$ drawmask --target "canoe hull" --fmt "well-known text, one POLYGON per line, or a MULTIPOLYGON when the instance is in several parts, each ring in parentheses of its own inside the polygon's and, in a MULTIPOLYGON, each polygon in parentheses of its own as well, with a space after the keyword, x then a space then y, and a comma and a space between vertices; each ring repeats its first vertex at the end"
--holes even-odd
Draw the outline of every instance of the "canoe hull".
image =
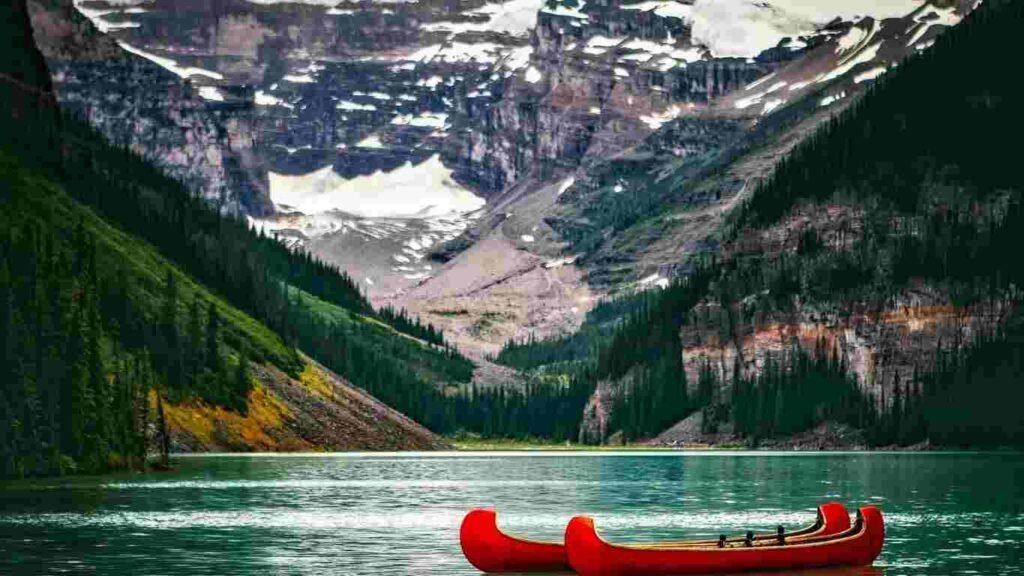
POLYGON ((863 527, 855 533, 811 543, 796 543, 787 546, 733 547, 725 549, 693 548, 658 549, 617 546, 604 541, 598 536, 592 518, 576 517, 571 520, 566 531, 566 546, 571 567, 582 576, 645 576, 654 575, 732 573, 749 571, 792 570, 829 567, 870 565, 880 553, 884 539, 884 522, 880 511, 873 507, 861 508, 863 527))
POLYGON ((460 541, 463 552, 468 561, 480 571, 488 573, 515 572, 571 572, 565 546, 559 543, 536 542, 512 537, 502 532, 497 526, 495 510, 477 508, 466 515, 460 529, 460 541))

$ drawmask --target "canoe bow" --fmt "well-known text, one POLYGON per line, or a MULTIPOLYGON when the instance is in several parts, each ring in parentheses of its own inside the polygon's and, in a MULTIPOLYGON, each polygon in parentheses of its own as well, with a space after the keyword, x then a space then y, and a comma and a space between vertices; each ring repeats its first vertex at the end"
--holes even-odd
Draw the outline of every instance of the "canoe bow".
POLYGON ((489 573, 510 572, 571 572, 565 547, 562 543, 534 541, 508 535, 497 528, 496 511, 492 509, 475 509, 468 513, 462 523, 460 530, 460 542, 464 555, 471 564, 479 570, 489 573))

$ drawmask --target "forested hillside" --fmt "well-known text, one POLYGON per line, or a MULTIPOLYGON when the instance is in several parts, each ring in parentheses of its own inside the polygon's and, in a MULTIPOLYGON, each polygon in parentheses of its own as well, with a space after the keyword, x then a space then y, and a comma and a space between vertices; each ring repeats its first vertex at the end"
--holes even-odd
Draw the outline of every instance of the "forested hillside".
POLYGON ((374 312, 349 277, 303 253, 291 252, 274 240, 252 232, 243 220, 225 216, 132 154, 105 143, 89 126, 58 111, 43 61, 35 48, 22 0, 2 9, 2 35, 11 42, 0 63, 0 176, 0 362, 4 396, 0 410, 0 476, 60 473, 72 469, 92 471, 138 465, 146 458, 146 423, 157 428, 160 442, 166 443, 163 401, 197 400, 245 415, 252 386, 251 365, 266 366, 298 379, 306 364, 295 349, 300 347, 395 407, 428 424, 445 415, 440 385, 469 381, 473 366, 445 344, 442 333, 393 310, 374 312))
POLYGON ((1024 371, 1019 347, 1022 265, 1012 252, 1024 243, 1023 177, 1015 162, 1019 126, 1024 126, 1024 85, 1007 70, 1024 23, 1024 1, 988 1, 960 26, 889 74, 858 101, 797 148, 728 220, 718 253, 690 261, 691 272, 663 291, 620 299, 604 308, 626 310, 623 320, 611 323, 594 314, 577 337, 558 341, 510 344, 497 359, 522 368, 565 369, 586 374, 591 386, 614 394, 609 432, 622 430, 627 438, 651 437, 691 411, 703 409, 706 432, 725 424, 747 440, 796 433, 829 419, 862 428, 869 444, 913 444, 925 440, 944 445, 1004 446, 1024 444, 1024 418, 1013 408, 1023 399, 1015 375, 1024 371), (848 336, 853 332, 915 343, 912 351, 879 347, 867 362, 848 336))

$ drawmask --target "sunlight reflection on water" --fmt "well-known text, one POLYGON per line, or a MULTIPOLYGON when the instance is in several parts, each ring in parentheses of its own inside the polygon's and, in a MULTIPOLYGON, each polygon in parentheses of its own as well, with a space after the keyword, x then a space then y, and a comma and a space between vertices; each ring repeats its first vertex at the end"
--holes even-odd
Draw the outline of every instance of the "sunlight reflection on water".
POLYGON ((889 539, 875 570, 858 575, 960 574, 975 570, 992 575, 1018 574, 1023 557, 1024 491, 1015 480, 1024 469, 1021 455, 951 454, 833 454, 794 458, 787 454, 567 454, 517 455, 349 455, 188 457, 175 460, 179 468, 172 473, 14 483, 0 489, 0 573, 238 574, 474 574, 459 550, 457 532, 463 513, 473 506, 496 506, 501 528, 535 538, 558 539, 572 514, 590 513, 605 537, 620 541, 716 536, 720 531, 768 530, 780 523, 796 528, 812 522, 814 506, 827 499, 840 499, 852 507, 862 503, 880 504, 885 509, 889 539), (31 572, 17 571, 27 566, 41 567, 31 572))

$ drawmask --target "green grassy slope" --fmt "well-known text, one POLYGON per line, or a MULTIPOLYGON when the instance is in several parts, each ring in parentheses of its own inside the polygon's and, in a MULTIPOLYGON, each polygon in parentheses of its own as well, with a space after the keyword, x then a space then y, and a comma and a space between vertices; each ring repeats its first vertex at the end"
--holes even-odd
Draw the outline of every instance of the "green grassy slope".
POLYGON ((254 382, 250 363, 273 367, 297 380, 306 365, 296 349, 301 349, 391 405, 438 428, 451 425, 443 394, 444 384, 469 381, 473 365, 445 345, 440 334, 393 311, 374 311, 350 278, 304 253, 292 253, 275 241, 250 230, 244 220, 223 215, 132 153, 110 145, 85 123, 63 115, 57 107, 43 59, 34 46, 23 0, 0 7, 0 34, 10 43, 0 56, 0 476, 55 473, 74 467, 93 471, 135 465, 144 459, 146 422, 163 421, 163 406, 152 415, 149 399, 154 388, 173 400, 199 399, 244 414, 254 382))

